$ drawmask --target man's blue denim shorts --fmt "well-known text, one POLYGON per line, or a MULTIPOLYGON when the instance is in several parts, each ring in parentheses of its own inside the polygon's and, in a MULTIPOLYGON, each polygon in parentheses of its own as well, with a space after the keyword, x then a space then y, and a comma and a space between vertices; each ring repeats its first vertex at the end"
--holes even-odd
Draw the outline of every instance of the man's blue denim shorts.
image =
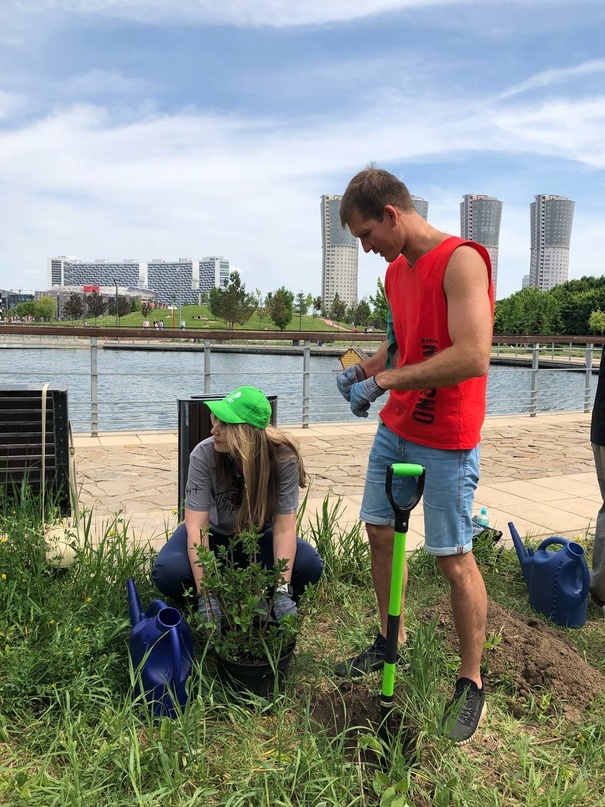
MULTIPOLYGON (((472 514, 474 495, 479 479, 479 447, 467 450, 446 450, 427 447, 405 440, 380 423, 370 454, 360 517, 366 524, 394 526, 394 511, 386 495, 386 468, 393 463, 411 463, 423 465, 426 469, 423 502, 425 533, 425 549, 430 555, 445 556, 464 553, 472 550, 472 514)), ((403 505, 409 502, 417 484, 414 478, 394 477, 392 487, 395 501, 403 505)))

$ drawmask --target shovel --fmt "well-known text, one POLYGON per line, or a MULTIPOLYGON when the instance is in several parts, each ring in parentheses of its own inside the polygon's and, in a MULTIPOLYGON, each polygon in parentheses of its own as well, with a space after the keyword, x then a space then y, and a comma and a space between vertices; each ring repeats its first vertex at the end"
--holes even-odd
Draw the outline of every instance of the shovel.
POLYGON ((380 724, 378 734, 381 740, 386 744, 390 739, 389 722, 393 704, 393 700, 399 626, 407 534, 411 510, 417 505, 422 496, 425 480, 425 468, 418 464, 398 463, 387 467, 386 486, 386 493, 395 514, 395 529, 387 627, 385 660, 382 679, 380 724), (393 497, 392 483, 394 477, 417 477, 416 487, 409 501, 403 505, 398 504, 393 497))

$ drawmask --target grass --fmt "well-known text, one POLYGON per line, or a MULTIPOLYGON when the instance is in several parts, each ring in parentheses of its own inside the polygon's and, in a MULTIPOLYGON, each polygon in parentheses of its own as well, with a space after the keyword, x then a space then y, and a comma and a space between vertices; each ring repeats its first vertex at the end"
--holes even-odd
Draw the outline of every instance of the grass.
MULTIPOLYGON (((186 324, 186 328, 224 330, 230 328, 224 320, 214 318, 206 305, 182 305, 181 310, 181 318, 186 324), (199 317, 205 318, 200 321, 199 317)), ((321 316, 315 316, 294 314, 285 331, 318 331, 333 332, 335 327, 327 324, 321 316)), ((236 325, 234 330, 262 330, 266 328, 276 330, 275 326, 265 314, 260 319, 258 313, 254 313, 245 325, 236 325)), ((172 328, 173 318, 175 328, 179 328, 178 317, 178 311, 173 312, 168 309, 156 309, 149 314, 148 319, 152 325, 154 319, 163 320, 165 328, 172 328)), ((119 322, 119 327, 143 327, 144 316, 140 312, 133 312, 120 317, 119 322)), ((95 319, 91 317, 86 317, 87 324, 101 327, 115 327, 115 315, 106 314, 95 319)), ((352 332, 352 325, 342 322, 338 324, 344 328, 343 333, 352 332)), ((51 323, 63 325, 68 324, 81 325, 81 321, 69 323, 63 322, 51 323)), ((363 338, 363 328, 361 332, 354 335, 363 338)))
MULTIPOLYGON (((129 631, 126 579, 134 576, 143 606, 157 596, 150 581, 151 553, 126 541, 126 526, 117 515, 97 544, 91 540, 89 517, 85 519, 74 565, 60 572, 47 567, 36 503, 0 507, 0 804, 42 807, 118 807, 136 805, 235 807, 351 807, 355 806, 436 807, 555 807, 600 805, 605 787, 605 719, 602 702, 595 705, 576 726, 563 720, 556 693, 544 688, 532 692, 523 711, 512 716, 517 693, 505 675, 491 686, 488 723, 476 743, 464 748, 454 747, 440 735, 440 717, 458 666, 456 651, 439 628, 439 615, 427 619, 426 610, 447 592, 433 560, 419 551, 410 559, 410 589, 406 612, 410 639, 396 683, 394 742, 387 749, 377 741, 379 674, 353 685, 333 678, 333 662, 366 642, 377 626, 375 604, 369 581, 369 554, 362 531, 339 529, 339 500, 328 499, 308 530, 327 562, 325 578, 305 602, 305 621, 286 690, 271 701, 234 702, 213 675, 198 637, 187 706, 176 719, 153 719, 134 693, 135 678, 128 661, 129 631)), ((476 552, 491 597, 516 612, 531 613, 515 555, 483 545, 476 552)), ((584 629, 564 632, 591 664, 605 673, 603 646, 605 620, 591 619, 584 629)), ((486 657, 503 650, 497 634, 488 636, 486 657)))

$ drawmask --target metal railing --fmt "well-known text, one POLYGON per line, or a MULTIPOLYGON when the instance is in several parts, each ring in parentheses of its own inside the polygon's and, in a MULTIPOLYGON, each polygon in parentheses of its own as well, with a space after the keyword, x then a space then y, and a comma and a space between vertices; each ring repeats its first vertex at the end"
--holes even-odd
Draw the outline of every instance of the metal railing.
MULTIPOLYGON (((213 359, 234 350, 246 355, 251 365, 253 354, 290 356, 296 367, 280 374, 277 357, 263 377, 263 382, 271 381, 279 395, 279 423, 297 423, 305 429, 313 422, 357 420, 349 411, 335 388, 334 375, 340 366, 338 358, 349 349, 372 351, 385 335, 321 332, 273 332, 177 330, 151 331, 144 329, 130 329, 2 325, 0 329, 0 384, 18 378, 38 383, 54 377, 64 382, 69 377, 77 378, 78 395, 70 393, 70 410, 75 429, 95 436, 101 431, 127 429, 157 429, 177 415, 174 411, 175 395, 166 399, 158 394, 124 396, 128 391, 152 382, 153 371, 144 369, 121 372, 100 368, 99 355, 106 348, 141 350, 170 349, 178 354, 196 352, 196 373, 202 384, 195 389, 197 394, 213 394, 213 381, 226 376, 222 391, 244 382, 241 369, 236 373, 213 367, 213 359), (45 347, 80 348, 80 369, 73 371, 63 366, 5 371, 4 349, 39 348, 45 347), (331 357, 318 371, 316 356, 331 357), (278 386, 286 376, 290 386, 282 392, 278 386), (86 363, 84 350, 90 354, 86 363), (321 410, 316 404, 321 397, 321 410)), ((539 412, 567 409, 590 411, 596 385, 595 368, 595 344, 602 348, 603 338, 580 339, 515 336, 494 338, 493 365, 503 364, 526 370, 493 381, 503 385, 492 393, 490 410, 490 384, 499 371, 492 369, 488 381, 488 414, 526 414, 534 418, 539 412), (544 367, 569 370, 574 376, 568 406, 561 396, 561 383, 548 382, 544 367), (583 388, 578 390, 578 374, 584 374, 583 388)), ((183 371, 162 370, 163 384, 171 377, 179 380, 183 371)), ((558 379, 570 378, 564 372, 558 379)))

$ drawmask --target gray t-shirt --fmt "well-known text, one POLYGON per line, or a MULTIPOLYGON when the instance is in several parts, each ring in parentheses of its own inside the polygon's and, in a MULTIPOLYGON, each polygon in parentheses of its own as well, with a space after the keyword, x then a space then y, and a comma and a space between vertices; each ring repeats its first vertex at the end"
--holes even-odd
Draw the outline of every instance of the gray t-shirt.
MULTIPOLYGON (((185 507, 191 510, 209 513, 210 527, 216 534, 231 535, 235 533, 237 516, 241 505, 241 489, 235 477, 228 485, 217 480, 217 462, 219 455, 214 449, 214 437, 209 437, 197 445, 190 454, 187 485, 185 491, 185 507)), ((299 480, 297 459, 293 453, 291 458, 287 457, 280 465, 280 482, 276 512, 277 515, 296 513, 299 502, 299 480)))

